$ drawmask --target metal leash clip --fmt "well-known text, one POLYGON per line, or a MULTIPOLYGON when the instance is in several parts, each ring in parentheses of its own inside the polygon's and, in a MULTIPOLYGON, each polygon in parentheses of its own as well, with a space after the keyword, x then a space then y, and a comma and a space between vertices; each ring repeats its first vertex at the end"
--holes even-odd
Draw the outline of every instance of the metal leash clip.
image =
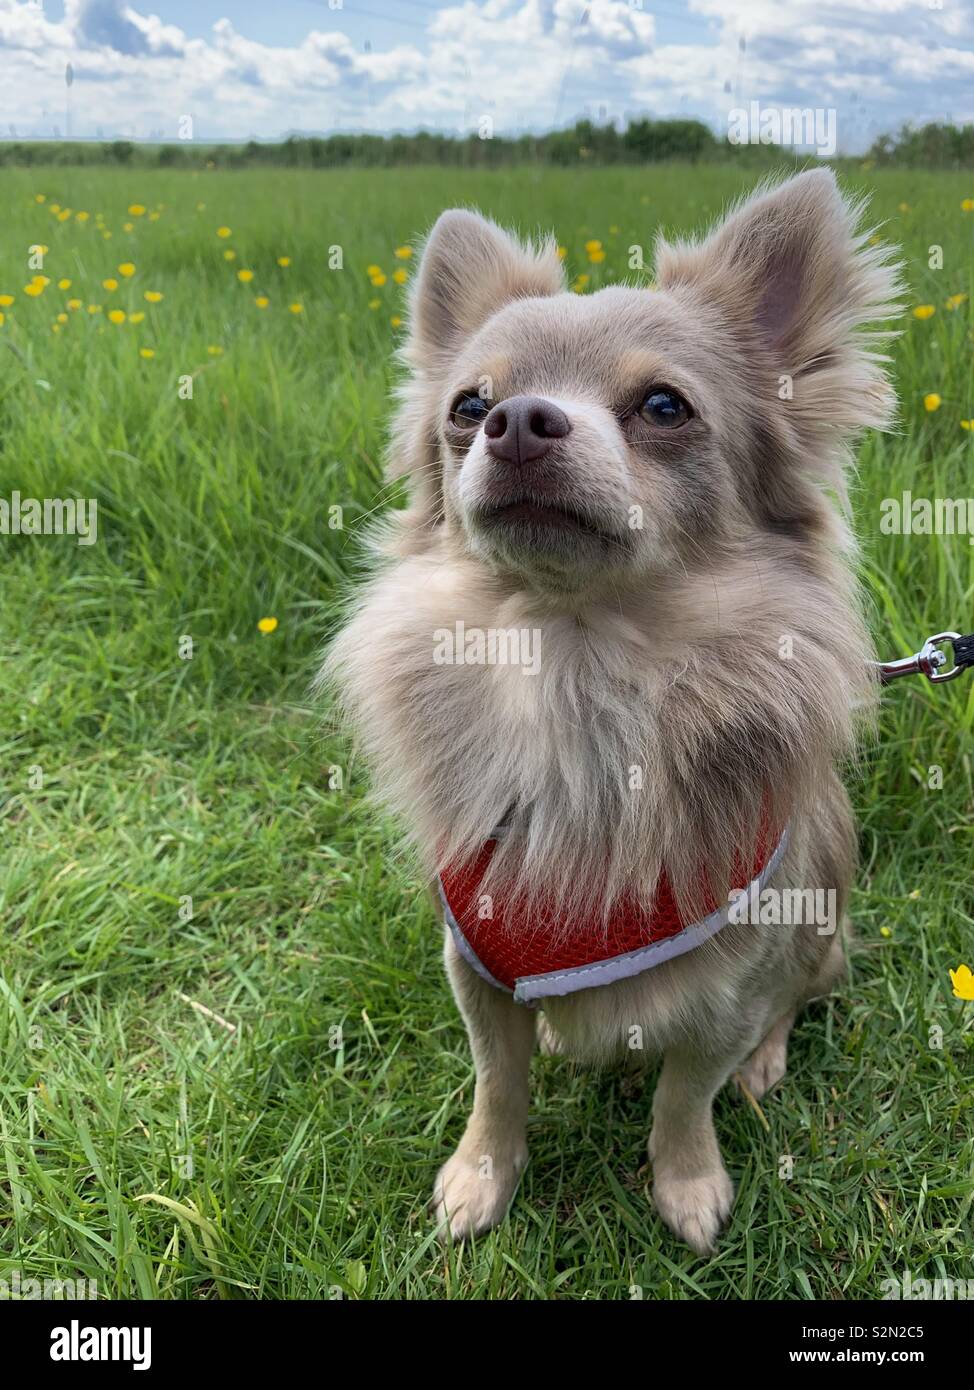
POLYGON ((949 681, 962 674, 967 667, 963 664, 954 664, 947 672, 941 669, 947 664, 948 658, 944 651, 940 650, 940 645, 947 642, 952 643, 964 640, 958 632, 946 631, 927 638, 921 650, 911 656, 888 662, 873 663, 877 668, 881 682, 885 684, 904 676, 923 673, 933 683, 949 681))

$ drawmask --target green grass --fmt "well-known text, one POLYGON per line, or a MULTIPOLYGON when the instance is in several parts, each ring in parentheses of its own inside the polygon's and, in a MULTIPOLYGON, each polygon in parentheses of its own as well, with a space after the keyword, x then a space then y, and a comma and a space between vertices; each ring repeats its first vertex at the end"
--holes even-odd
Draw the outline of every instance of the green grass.
MULTIPOLYGON (((0 537, 0 845, 0 1276, 96 1278, 102 1296, 512 1298, 652 1297, 801 1299, 875 1296, 888 1274, 974 1278, 973 1006, 953 998, 947 969, 974 962, 974 780, 971 765, 974 676, 939 689, 908 682, 887 694, 879 738, 852 784, 865 860, 853 909, 860 938, 849 983, 797 1027, 789 1076, 764 1104, 767 1121, 721 1097, 717 1127, 740 1192, 732 1224, 713 1259, 700 1261, 663 1231, 646 1196, 649 1084, 536 1059, 531 1163, 507 1224, 469 1248, 441 1253, 424 1210, 434 1173, 460 1135, 473 1084, 465 1038, 440 969, 440 932, 418 882, 396 851, 396 832, 362 807, 363 776, 307 696, 318 650, 357 562, 356 532, 383 497, 380 463, 402 292, 392 281, 393 249, 416 238, 444 205, 470 201, 524 230, 553 226, 577 274, 590 236, 608 249, 591 285, 624 273, 629 245, 651 246, 656 227, 698 228, 742 187, 742 175, 727 167, 463 175, 433 170, 329 174, 3 171, 0 292, 16 295, 0 329, 0 495, 97 497, 100 539, 0 537), (28 247, 47 243, 45 292, 26 298, 28 247), (107 322, 110 307, 147 314, 142 324, 107 322), (390 278, 374 290, 364 271, 373 262, 390 278), (92 214, 58 222, 50 203, 92 214), (193 376, 193 400, 179 399, 178 377, 193 376), (943 789, 926 789, 932 765, 943 768, 943 789), (343 247, 344 270, 327 268, 334 245, 343 247), (790 1181, 777 1176, 783 1155, 795 1159, 790 1181)), ((956 174, 860 174, 907 261, 911 302, 937 305, 930 320, 907 319, 894 351, 903 407, 899 434, 865 441, 853 497, 879 648, 900 655, 943 625, 974 629, 974 552, 967 539, 879 536, 879 501, 909 487, 916 495, 966 497, 972 490, 974 392, 970 300, 948 312, 948 295, 974 295, 972 181, 956 174), (944 270, 928 269, 930 245, 944 247, 944 270)))

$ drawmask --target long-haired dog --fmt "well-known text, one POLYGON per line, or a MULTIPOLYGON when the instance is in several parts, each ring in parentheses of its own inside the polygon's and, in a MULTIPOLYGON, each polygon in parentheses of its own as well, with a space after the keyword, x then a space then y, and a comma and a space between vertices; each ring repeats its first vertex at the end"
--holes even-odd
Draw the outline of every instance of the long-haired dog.
POLYGON ((605 1060, 635 1045, 662 1059, 649 1138, 656 1206, 667 1225, 700 1253, 710 1250, 733 1201, 711 1118, 714 1095, 735 1071, 755 1098, 784 1075, 788 1034, 800 1006, 829 989, 844 970, 841 924, 855 864, 854 820, 835 766, 853 749, 858 713, 874 695, 844 513, 843 473, 856 432, 888 423, 894 403, 878 348, 879 322, 896 311, 897 272, 825 169, 758 191, 702 241, 658 244, 654 287, 613 286, 584 297, 567 292, 555 244, 524 245, 471 211, 444 212, 427 240, 413 291, 406 360, 410 370, 390 438, 391 473, 410 478, 410 506, 386 518, 376 543, 380 559, 326 665, 372 764, 379 793, 401 818, 447 908, 446 967, 469 1034, 477 1076, 473 1106, 460 1146, 439 1172, 434 1195, 441 1229, 458 1237, 500 1222, 526 1162, 529 1065, 538 1030, 530 1003, 544 1001, 543 1042, 575 1057, 605 1060), (819 914, 775 915, 775 903, 807 902, 812 891, 834 904, 825 927, 819 914), (734 913, 745 892, 762 910, 734 913))

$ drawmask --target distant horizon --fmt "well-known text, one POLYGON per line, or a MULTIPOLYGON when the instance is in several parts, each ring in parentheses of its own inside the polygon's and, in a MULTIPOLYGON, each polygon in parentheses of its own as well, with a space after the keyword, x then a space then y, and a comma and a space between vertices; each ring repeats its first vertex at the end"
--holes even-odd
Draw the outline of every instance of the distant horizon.
MULTIPOLYGON (((74 144, 90 145, 124 143, 145 147, 184 146, 188 149, 222 146, 234 147, 255 144, 270 147, 296 140, 328 140, 341 135, 379 139, 416 138, 423 135, 461 142, 475 137, 476 132, 461 132, 420 125, 389 130, 337 127, 330 129, 291 129, 268 137, 255 134, 202 136, 190 142, 154 133, 143 136, 126 134, 122 132, 65 135, 54 129, 50 134, 39 132, 0 134, 0 145, 29 143, 74 144)), ((624 119, 599 123, 584 115, 578 116, 557 127, 498 132, 494 138, 511 143, 528 136, 540 140, 550 136, 566 133, 587 121, 597 128, 613 127, 620 135, 635 122, 646 121, 663 124, 671 122, 697 122, 708 129, 718 144, 735 145, 726 133, 699 117, 684 115, 662 115, 645 111, 628 114, 624 119)), ((827 155, 815 150, 813 140, 803 143, 771 141, 768 144, 804 157, 817 155, 821 158, 861 158, 866 151, 835 151, 827 155)), ((904 128, 920 128, 915 122, 901 121, 899 127, 878 134, 892 137, 904 128)))
POLYGON ((177 143, 188 136, 196 144, 280 143, 291 135, 322 139, 335 134, 468 136, 488 122, 497 136, 543 135, 588 118, 597 124, 632 118, 697 119, 719 136, 727 132, 729 112, 756 98, 768 106, 833 112, 838 154, 854 157, 909 118, 915 123, 974 123, 974 0, 953 0, 939 11, 910 0, 674 0, 279 0, 271 7, 248 0, 153 0, 148 13, 122 0, 6 0, 0 7, 0 46, 6 75, 0 99, 0 141, 130 141, 141 145, 177 143))

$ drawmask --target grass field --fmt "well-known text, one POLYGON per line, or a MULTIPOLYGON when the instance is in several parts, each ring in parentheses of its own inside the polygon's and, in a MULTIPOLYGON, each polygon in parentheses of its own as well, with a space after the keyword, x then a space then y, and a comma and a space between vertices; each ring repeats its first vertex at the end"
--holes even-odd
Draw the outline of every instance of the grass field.
MULTIPOLYGON (((948 970, 974 961, 974 675, 939 689, 907 681, 886 696, 879 737, 850 783, 861 820, 863 865, 853 909, 859 938, 849 983, 797 1027, 789 1075, 757 1114, 720 1097, 717 1128, 740 1193, 731 1227, 712 1260, 697 1259, 664 1231, 647 1198, 648 1085, 609 1075, 592 1079, 557 1058, 536 1059, 531 1162, 508 1222, 474 1246, 442 1253, 424 1210, 434 1173, 460 1136, 473 1084, 464 1033, 440 970, 440 929, 388 826, 363 808, 364 776, 307 696, 368 512, 384 504, 380 463, 404 295, 392 272, 414 273, 416 258, 396 258, 446 205, 471 201, 522 230, 552 226, 588 290, 625 271, 628 246, 650 248, 656 227, 700 228, 743 184, 727 165, 554 172, 155 173, 65 170, 3 172, 0 300, 0 496, 97 498, 98 544, 79 546, 73 537, 0 536, 0 919, 0 1277, 96 1279, 101 1297, 630 1298, 841 1298, 875 1297, 889 1275, 974 1278, 974 1005, 953 997, 948 970), (591 264, 584 243, 601 239, 606 259, 591 264), (30 245, 47 245, 42 269, 28 263, 30 245)), ((967 537, 881 536, 880 499, 889 496, 968 497, 974 459, 971 299, 974 295, 974 180, 946 173, 858 174, 889 237, 903 246, 913 308, 894 353, 903 414, 898 435, 865 440, 852 493, 878 647, 899 656, 942 627, 974 630, 974 551, 967 537), (943 269, 928 268, 930 246, 943 246, 943 269)))

